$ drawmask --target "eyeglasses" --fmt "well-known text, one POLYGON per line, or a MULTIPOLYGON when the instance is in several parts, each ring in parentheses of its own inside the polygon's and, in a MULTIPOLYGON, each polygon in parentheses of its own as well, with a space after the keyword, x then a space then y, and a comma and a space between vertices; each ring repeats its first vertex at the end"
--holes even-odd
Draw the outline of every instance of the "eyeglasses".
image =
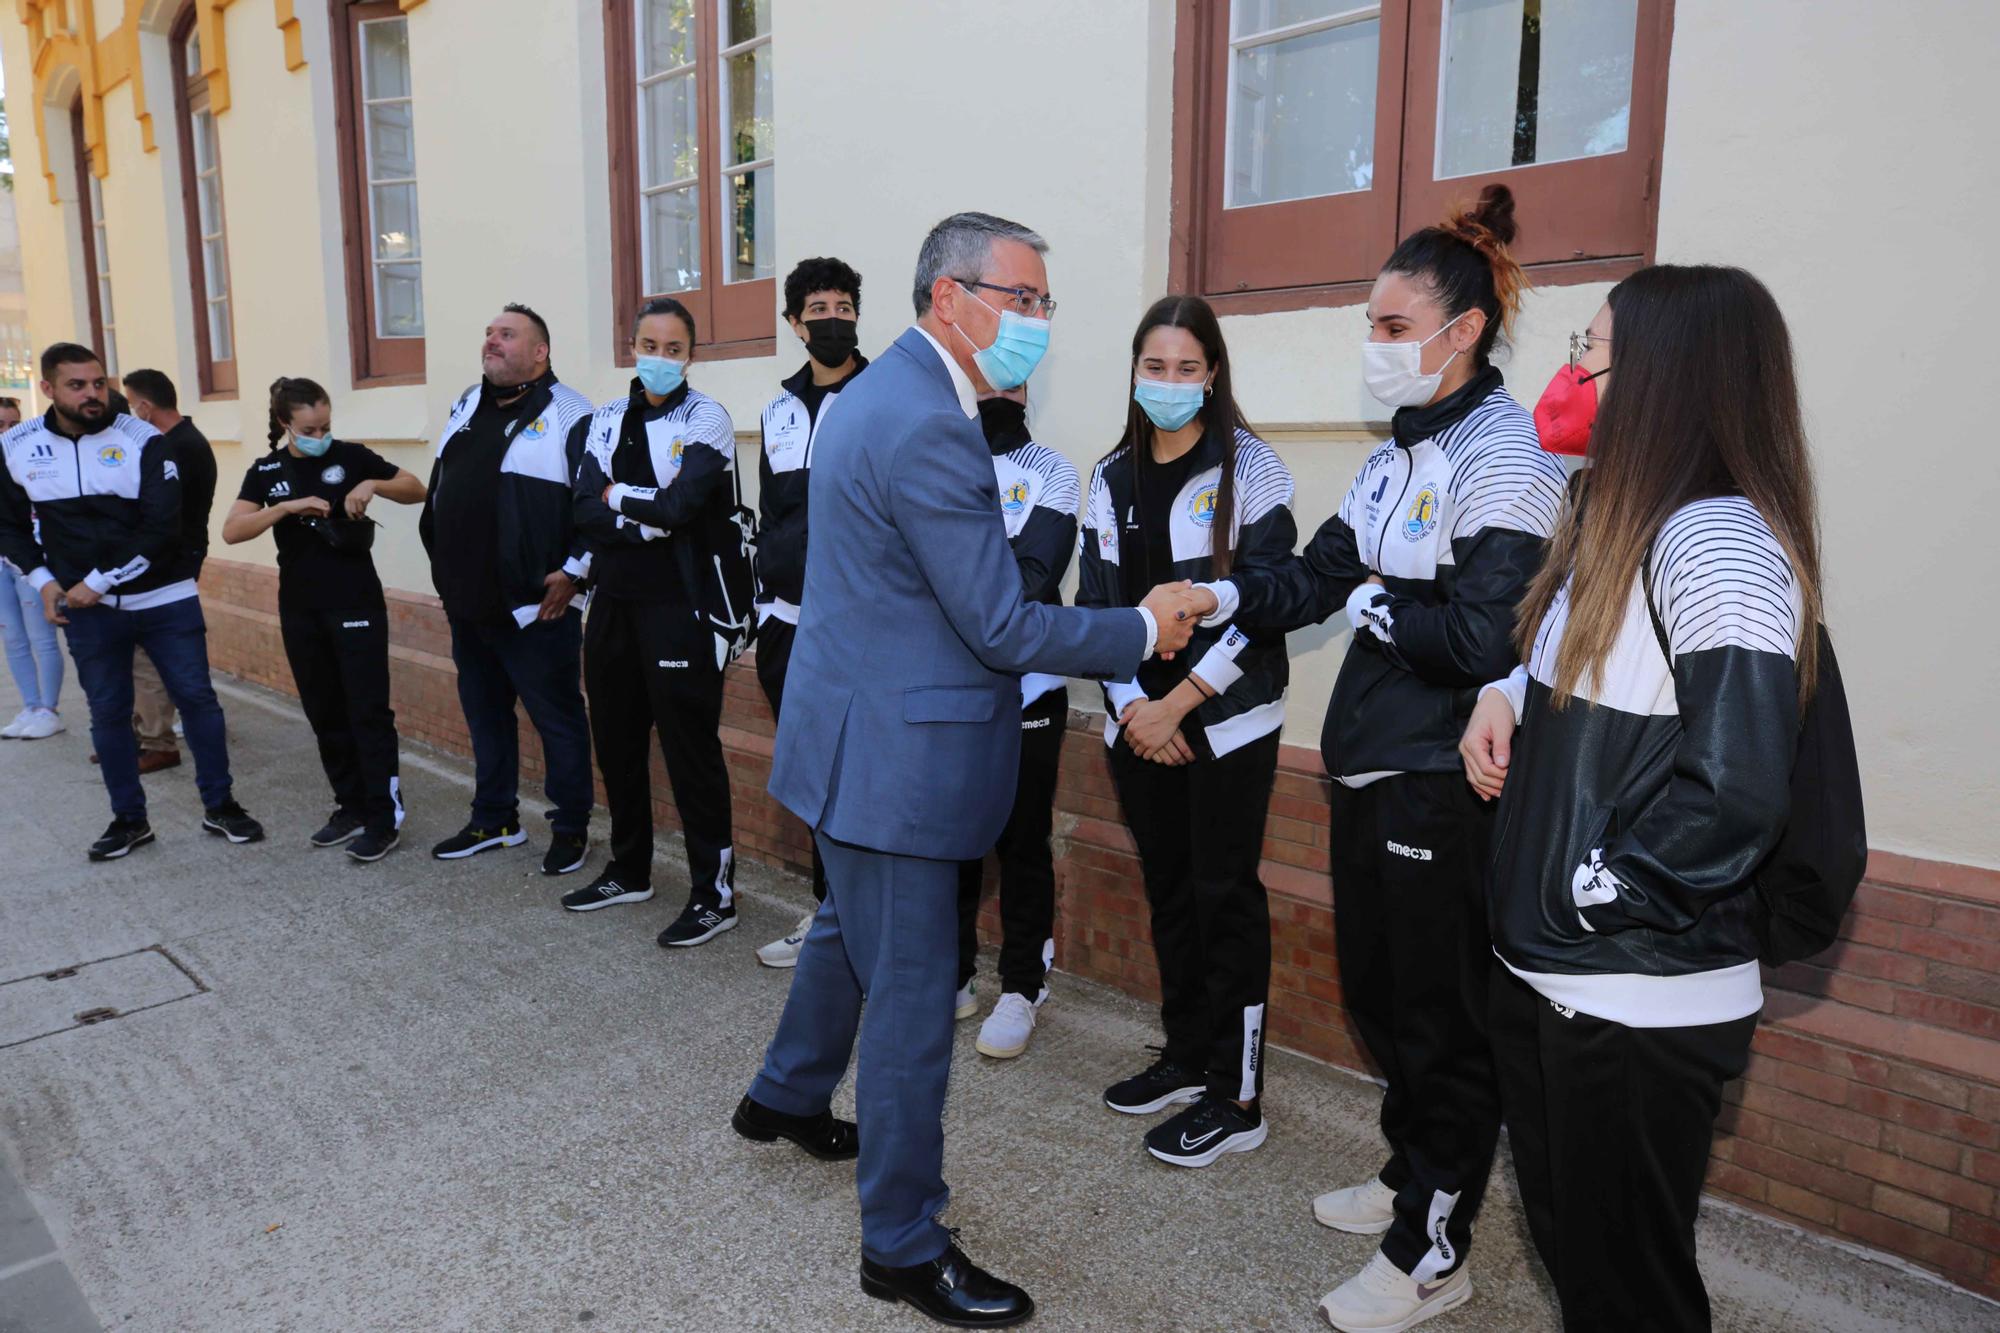
POLYGON ((1588 332, 1579 333, 1572 331, 1569 336, 1568 365, 1573 371, 1585 356, 1596 346, 1610 347, 1612 339, 1593 335, 1588 332))
POLYGON ((1028 317, 1052 318, 1057 304, 1055 300, 1041 295, 1030 288, 1001 286, 977 280, 958 279, 961 285, 970 288, 981 288, 1002 294, 1009 298, 1004 304, 1018 314, 1028 317))

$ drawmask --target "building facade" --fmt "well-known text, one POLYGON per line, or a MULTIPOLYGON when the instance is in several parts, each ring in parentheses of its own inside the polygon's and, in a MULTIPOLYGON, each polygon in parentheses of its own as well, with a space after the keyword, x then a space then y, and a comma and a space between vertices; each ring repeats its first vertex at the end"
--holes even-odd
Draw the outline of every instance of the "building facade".
MULTIPOLYGON (((1981 0, 1758 0, 1022 0, 1003 7, 874 0, 8 0, 0 14, 31 342, 94 341, 116 368, 164 368, 217 448, 225 489, 266 445, 265 387, 280 374, 318 378, 334 395, 335 427, 423 476, 448 403, 477 376, 480 331, 503 302, 526 301, 552 325, 557 373, 596 400, 624 391, 630 314, 645 294, 680 292, 702 325, 693 382, 725 404, 752 444, 759 409, 803 355, 778 314, 777 280, 802 256, 838 254, 863 272, 862 350, 878 350, 910 321, 907 285, 919 239, 946 212, 981 207, 1042 230, 1060 316, 1030 397, 1037 437, 1085 467, 1115 441, 1126 411, 1130 332, 1149 301, 1173 289, 1207 293, 1224 313, 1241 403, 1296 474, 1301 528, 1323 519, 1387 424, 1359 380, 1367 285, 1397 239, 1491 179, 1513 186, 1534 290, 1502 370, 1530 404, 1618 277, 1651 260, 1741 264, 1771 285, 1797 346, 1822 495, 1827 605, 1852 699, 1878 859, 1849 940, 1825 966, 1790 969, 1718 1153, 1717 1190, 2000 1292, 2000 821, 2000 715, 1988 705, 2000 643, 1982 533, 2000 482, 1975 396, 2000 277, 1981 246, 2000 180, 1973 135, 2000 9, 1981 0), (1887 505, 1894 486, 1912 487, 1913 511, 1887 505)), ((1323 798, 1312 745, 1346 637, 1326 628, 1296 635, 1288 755, 1266 852, 1281 934, 1273 1035, 1292 1046, 1359 1064, 1331 973, 1323 798)), ((1146 992, 1151 978, 1132 860, 1102 766, 1079 722, 1064 792, 1064 965, 1146 992)), ((416 525, 391 519, 375 550, 397 605, 398 706, 414 735, 463 744, 416 525)), ((270 615, 267 543, 212 559, 206 594, 223 662, 283 685, 270 615)), ((782 861, 803 858, 798 832, 758 798, 770 732, 753 684, 733 682, 729 726, 746 846, 782 861)))

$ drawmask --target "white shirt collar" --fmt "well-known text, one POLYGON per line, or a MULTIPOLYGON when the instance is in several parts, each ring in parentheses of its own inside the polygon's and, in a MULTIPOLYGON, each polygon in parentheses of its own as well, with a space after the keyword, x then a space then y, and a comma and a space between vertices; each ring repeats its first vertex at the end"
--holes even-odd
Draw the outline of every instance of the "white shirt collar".
POLYGON ((961 408, 969 419, 976 419, 978 414, 976 390, 960 366, 939 341, 920 325, 911 326, 928 341, 942 360, 951 378, 961 408))

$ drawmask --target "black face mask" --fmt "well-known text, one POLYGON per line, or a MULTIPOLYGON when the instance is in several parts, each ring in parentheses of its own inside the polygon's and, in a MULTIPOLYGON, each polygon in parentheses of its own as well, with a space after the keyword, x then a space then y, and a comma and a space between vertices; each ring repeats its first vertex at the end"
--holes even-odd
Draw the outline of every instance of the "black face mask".
POLYGON ((845 365, 854 353, 858 345, 857 324, 855 320, 829 317, 800 321, 808 331, 806 347, 810 356, 822 365, 832 369, 845 365))
POLYGON ((979 401, 978 407, 982 428, 990 447, 999 452, 1006 452, 1026 441, 1028 436, 1025 424, 1026 407, 1022 403, 1004 398, 990 398, 979 401))

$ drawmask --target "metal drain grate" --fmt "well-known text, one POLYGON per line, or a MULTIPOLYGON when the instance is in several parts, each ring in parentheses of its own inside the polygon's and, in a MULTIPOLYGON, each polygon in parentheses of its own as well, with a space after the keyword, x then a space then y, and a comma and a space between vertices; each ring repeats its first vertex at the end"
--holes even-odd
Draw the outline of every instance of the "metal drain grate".
POLYGON ((83 1027, 96 1025, 208 992, 208 986, 164 947, 158 945, 124 954, 0 981, 0 1050, 83 1027))

